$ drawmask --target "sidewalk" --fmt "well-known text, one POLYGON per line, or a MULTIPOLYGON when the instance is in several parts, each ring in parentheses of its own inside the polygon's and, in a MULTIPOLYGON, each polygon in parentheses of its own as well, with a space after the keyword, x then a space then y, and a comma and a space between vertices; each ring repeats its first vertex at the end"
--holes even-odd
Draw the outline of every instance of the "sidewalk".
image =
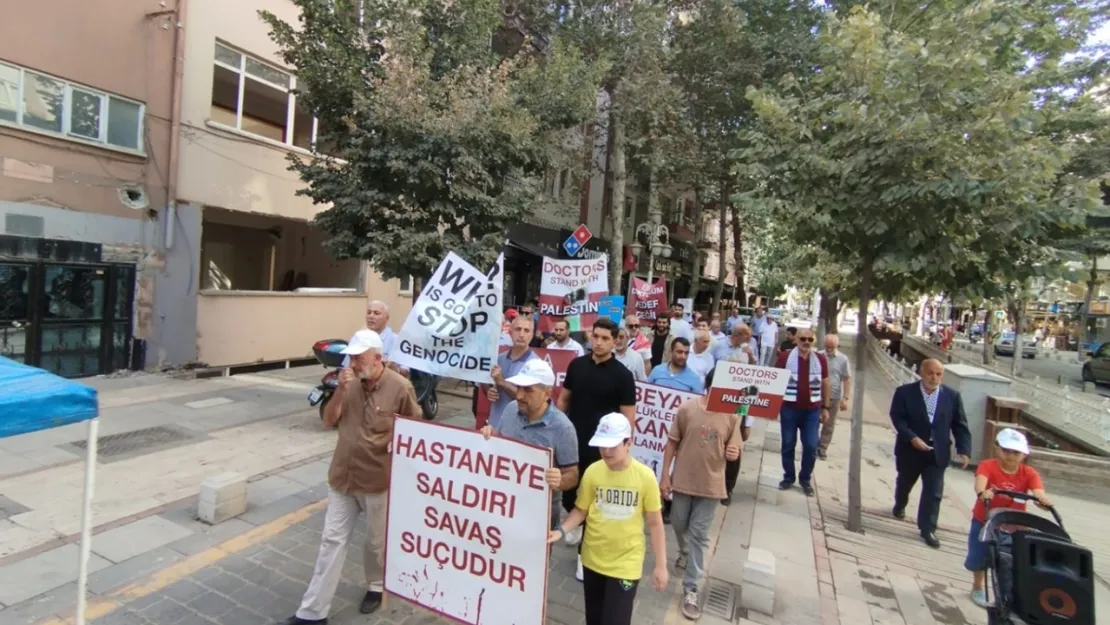
MULTIPOLYGON (((316 409, 309 409, 305 397, 323 371, 317 366, 202 380, 183 380, 144 374, 86 380, 100 392, 101 419, 99 460, 93 509, 94 540, 90 566, 90 591, 99 594, 171 565, 317 501, 334 445, 335 432, 321 427, 316 409), (248 477, 248 513, 211 528, 195 520, 196 496, 205 477, 232 470, 248 477)), ((0 440, 0 625, 32 623, 61 609, 73 610, 77 572, 79 528, 83 491, 85 426, 75 425, 0 440)), ((440 420, 459 415, 469 416, 469 400, 442 394, 440 420)))
MULTIPOLYGON (((826 462, 819 461, 815 476, 818 496, 809 500, 797 489, 779 494, 777 505, 757 502, 750 530, 750 546, 770 551, 776 558, 774 615, 747 613, 747 619, 766 624, 875 625, 977 625, 986 623, 986 613, 969 601, 970 575, 963 568, 968 521, 973 500, 973 473, 952 468, 948 472, 938 534, 943 547, 936 551, 923 544, 915 527, 916 489, 904 522, 890 516, 894 479, 893 436, 887 415, 892 386, 874 366, 870 371, 865 410, 862 492, 865 534, 847 532, 847 475, 850 427, 847 417, 840 421, 826 462), (810 540, 798 540, 808 534, 810 540)), ((1110 623, 1110 544, 1100 526, 1110 511, 1110 505, 1064 497, 1054 498, 1075 541, 1093 550, 1096 570, 1101 579, 1097 583, 1098 624, 1110 623)), ((727 558, 721 553, 731 539, 723 538, 711 575, 738 585, 743 582, 744 544, 730 545, 737 551, 727 558)), ((778 452, 762 451, 763 472, 776 483, 781 477, 778 452)), ((736 530, 731 509, 724 525, 723 536, 736 530)), ((741 531, 747 521, 738 518, 741 531)))

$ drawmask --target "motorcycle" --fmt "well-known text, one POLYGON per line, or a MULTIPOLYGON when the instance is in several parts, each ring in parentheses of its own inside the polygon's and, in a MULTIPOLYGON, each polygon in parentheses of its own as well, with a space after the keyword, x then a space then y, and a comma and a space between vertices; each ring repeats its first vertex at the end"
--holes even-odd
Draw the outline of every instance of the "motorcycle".
POLYGON ((341 353, 348 343, 345 339, 328 339, 316 342, 313 346, 313 352, 318 362, 330 371, 322 377, 319 384, 309 393, 308 398, 309 406, 318 407, 319 417, 323 420, 326 408, 338 386, 339 373, 342 369, 345 356, 341 353))
MULTIPOLYGON (((308 395, 309 406, 318 407, 320 419, 324 419, 324 413, 338 386, 339 373, 342 369, 345 357, 341 352, 349 342, 339 339, 328 339, 316 342, 313 346, 313 352, 318 362, 330 371, 321 378, 320 382, 308 395)), ((424 420, 434 420, 438 413, 438 401, 437 390, 439 377, 422 371, 410 370, 409 377, 415 390, 417 401, 421 408, 424 420)))

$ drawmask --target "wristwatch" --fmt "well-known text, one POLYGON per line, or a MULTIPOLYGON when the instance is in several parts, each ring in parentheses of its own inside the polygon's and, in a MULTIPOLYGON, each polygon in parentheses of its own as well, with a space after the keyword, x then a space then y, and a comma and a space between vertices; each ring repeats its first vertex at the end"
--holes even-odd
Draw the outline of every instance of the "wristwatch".
POLYGON ((563 528, 561 525, 557 526, 557 527, 555 531, 559 532, 560 536, 560 539, 565 539, 567 532, 563 528))

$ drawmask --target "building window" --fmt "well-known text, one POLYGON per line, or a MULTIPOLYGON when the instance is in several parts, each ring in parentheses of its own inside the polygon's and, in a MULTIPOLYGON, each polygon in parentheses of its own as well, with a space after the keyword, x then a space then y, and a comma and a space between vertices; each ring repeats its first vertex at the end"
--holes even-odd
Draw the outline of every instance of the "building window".
POLYGON ((141 103, 10 64, 0 62, 0 124, 13 125, 27 129, 139 152, 143 151, 143 125, 145 106, 141 103))
POLYGON ((298 102, 295 94, 296 78, 290 73, 220 44, 216 42, 211 115, 213 121, 245 132, 305 150, 314 150, 319 132, 319 122, 298 102))
POLYGON ((399 279, 399 293, 403 295, 412 295, 413 291, 413 282, 411 274, 410 276, 405 276, 399 279))

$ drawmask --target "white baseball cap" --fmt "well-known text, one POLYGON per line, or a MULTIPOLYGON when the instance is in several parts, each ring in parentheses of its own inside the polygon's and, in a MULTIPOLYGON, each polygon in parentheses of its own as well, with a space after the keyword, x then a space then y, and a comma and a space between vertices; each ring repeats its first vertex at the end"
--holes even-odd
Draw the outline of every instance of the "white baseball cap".
POLYGON ((601 419, 595 432, 589 442, 589 447, 610 448, 621 445, 626 440, 632 437, 631 425, 629 421, 623 414, 614 412, 606 415, 601 419))
POLYGON ((519 372, 515 375, 505 380, 508 383, 518 387, 525 387, 537 385, 541 385, 551 387, 555 386, 556 379, 553 369, 544 359, 538 358, 534 358, 527 361, 519 372))
POLYGON ((354 356, 360 355, 372 349, 376 349, 380 351, 383 349, 383 342, 379 334, 372 330, 364 329, 358 331, 352 338, 351 342, 339 353, 354 356))
POLYGON ((1003 449, 1019 452, 1026 455, 1030 455, 1030 448, 1026 436, 1020 432, 1012 428, 1006 428, 998 432, 996 439, 996 443, 1003 449))

